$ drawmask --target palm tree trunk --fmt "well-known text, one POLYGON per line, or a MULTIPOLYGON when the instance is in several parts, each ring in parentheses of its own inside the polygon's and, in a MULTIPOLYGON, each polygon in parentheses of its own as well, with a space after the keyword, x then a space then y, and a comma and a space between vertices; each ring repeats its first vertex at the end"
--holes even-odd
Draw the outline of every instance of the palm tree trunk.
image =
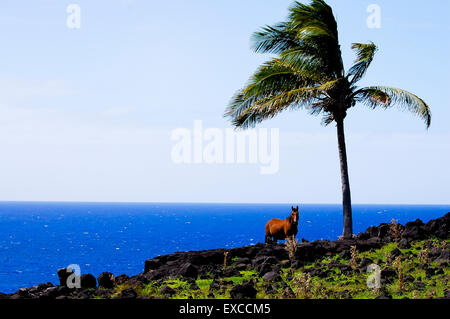
POLYGON ((344 129, 344 118, 336 120, 337 126, 338 145, 340 161, 341 177, 342 188, 343 198, 343 238, 349 239, 352 238, 353 233, 352 220, 352 213, 351 198, 347 159, 345 138, 344 129))

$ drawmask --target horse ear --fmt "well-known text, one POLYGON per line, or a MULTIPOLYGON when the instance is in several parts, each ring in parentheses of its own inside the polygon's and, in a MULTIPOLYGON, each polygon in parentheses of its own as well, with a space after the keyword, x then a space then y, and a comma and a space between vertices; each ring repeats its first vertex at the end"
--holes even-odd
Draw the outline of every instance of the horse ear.
POLYGON ((299 206, 297 205, 296 210, 298 213, 299 207, 299 206))
POLYGON ((295 210, 293 206, 291 206, 291 209, 294 211, 295 210))

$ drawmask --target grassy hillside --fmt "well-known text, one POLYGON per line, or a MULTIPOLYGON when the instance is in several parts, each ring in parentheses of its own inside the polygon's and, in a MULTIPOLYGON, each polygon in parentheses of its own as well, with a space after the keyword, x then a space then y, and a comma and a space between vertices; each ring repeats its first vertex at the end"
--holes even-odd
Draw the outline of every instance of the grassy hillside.
MULTIPOLYGON (((360 299, 383 298, 432 298, 445 297, 450 289, 450 271, 448 261, 448 249, 450 240, 441 241, 436 239, 412 242, 409 248, 400 249, 397 243, 389 243, 381 248, 360 253, 354 249, 348 254, 343 254, 326 257, 321 260, 308 264, 296 269, 290 268, 290 260, 282 261, 281 273, 265 279, 259 277, 257 271, 249 269, 239 271, 240 276, 216 279, 208 278, 210 274, 204 274, 196 279, 187 279, 180 277, 167 280, 152 281, 146 284, 128 282, 118 285, 108 293, 108 298, 123 297, 127 292, 134 291, 138 297, 147 298, 173 298, 178 299, 193 298, 197 299, 208 298, 215 298, 224 299, 231 298, 231 290, 237 285, 246 285, 255 289, 255 297, 259 299, 270 298, 312 298, 341 299, 356 298, 360 299), (369 264, 377 264, 381 269, 381 289, 369 288, 367 284, 368 277, 372 274, 366 271, 369 264), (441 258, 435 255, 440 254, 441 258)), ((251 291, 248 297, 253 297, 251 291)))

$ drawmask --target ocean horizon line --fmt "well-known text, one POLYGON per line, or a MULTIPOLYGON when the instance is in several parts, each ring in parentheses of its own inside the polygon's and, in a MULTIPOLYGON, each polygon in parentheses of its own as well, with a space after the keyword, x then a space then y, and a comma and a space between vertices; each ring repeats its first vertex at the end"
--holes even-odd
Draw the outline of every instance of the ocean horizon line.
MULTIPOLYGON (((329 206, 339 206, 343 203, 311 203, 289 202, 273 202, 269 203, 259 202, 214 202, 180 201, 169 202, 159 201, 90 201, 52 200, 0 200, 0 203, 27 203, 31 204, 35 203, 50 204, 54 203, 57 204, 65 204, 63 203, 72 204, 167 204, 180 205, 184 204, 205 205, 295 205, 305 205, 310 206, 314 205, 329 206)), ((423 206, 450 206, 450 203, 439 203, 433 204, 425 203, 352 203, 352 206, 377 206, 381 205, 392 206, 414 206, 418 207, 423 206)))

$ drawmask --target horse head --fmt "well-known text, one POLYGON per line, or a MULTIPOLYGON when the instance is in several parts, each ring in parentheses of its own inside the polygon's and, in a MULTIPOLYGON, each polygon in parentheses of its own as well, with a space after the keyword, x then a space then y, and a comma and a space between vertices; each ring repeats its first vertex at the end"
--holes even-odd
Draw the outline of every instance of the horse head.
POLYGON ((293 224, 298 224, 299 218, 299 209, 298 205, 295 209, 292 205, 291 210, 292 208, 292 212, 289 218, 290 222, 293 224))

